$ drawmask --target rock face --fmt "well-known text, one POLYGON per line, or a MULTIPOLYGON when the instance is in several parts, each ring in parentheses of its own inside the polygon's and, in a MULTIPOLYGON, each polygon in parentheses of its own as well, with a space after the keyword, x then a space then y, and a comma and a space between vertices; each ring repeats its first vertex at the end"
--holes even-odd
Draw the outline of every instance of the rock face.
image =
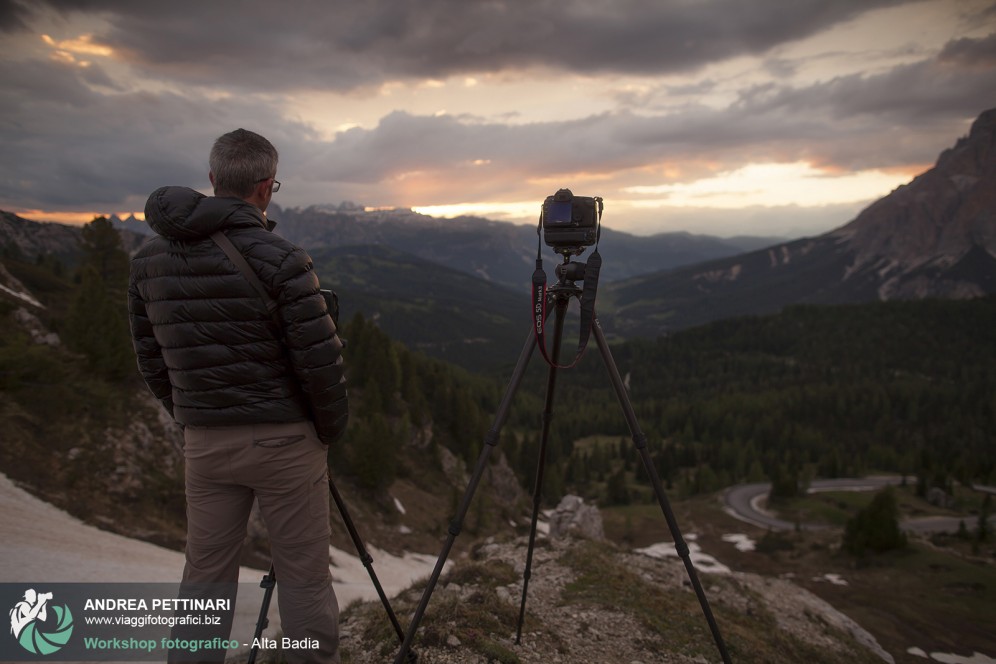
POLYGON ((567 494, 561 501, 549 519, 550 527, 550 538, 555 539, 562 539, 569 536, 579 536, 587 539, 596 540, 604 540, 604 532, 602 519, 599 510, 593 505, 586 505, 581 497, 567 494))
POLYGON ((843 238, 854 256, 849 275, 871 268, 877 271, 881 280, 880 298, 959 297, 975 296, 994 291, 993 272, 996 256, 996 108, 980 114, 967 137, 960 139, 954 147, 942 153, 934 167, 866 209, 853 221, 832 235, 843 238))
POLYGON ((607 286, 617 310, 610 313, 612 326, 622 336, 653 336, 731 316, 775 313, 790 304, 841 304, 896 299, 913 299, 929 297, 970 298, 996 292, 996 108, 980 114, 966 137, 941 154, 933 168, 866 208, 850 223, 822 236, 801 239, 741 255, 668 272, 644 276, 607 286))

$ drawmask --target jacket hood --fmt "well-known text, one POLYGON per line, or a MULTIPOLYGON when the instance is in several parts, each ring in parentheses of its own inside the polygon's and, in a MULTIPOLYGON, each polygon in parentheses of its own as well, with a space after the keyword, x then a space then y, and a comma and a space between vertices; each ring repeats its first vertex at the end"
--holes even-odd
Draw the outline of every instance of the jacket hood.
POLYGON ((207 196, 187 187, 167 186, 155 190, 146 201, 145 218, 151 229, 165 238, 173 240, 190 240, 206 237, 223 228, 241 226, 258 226, 271 230, 274 224, 268 220, 257 207, 239 198, 207 196))

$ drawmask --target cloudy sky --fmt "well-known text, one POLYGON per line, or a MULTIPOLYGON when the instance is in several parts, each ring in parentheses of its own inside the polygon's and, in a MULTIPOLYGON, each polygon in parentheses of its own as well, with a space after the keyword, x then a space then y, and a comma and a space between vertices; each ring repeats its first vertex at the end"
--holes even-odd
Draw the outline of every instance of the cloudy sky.
POLYGON ((605 225, 639 234, 676 230, 716 234, 803 235, 839 227, 868 204, 932 165, 939 152, 967 133, 973 119, 996 104, 996 0, 482 0, 244 1, 224 0, 0 0, 0 208, 40 220, 87 220, 97 213, 141 211, 148 193, 165 183, 192 186, 208 193, 207 156, 214 137, 240 126, 266 135, 281 152, 279 206, 294 207, 352 201, 372 207, 405 206, 438 216, 468 213, 533 224, 543 198, 561 187, 605 198, 605 225))

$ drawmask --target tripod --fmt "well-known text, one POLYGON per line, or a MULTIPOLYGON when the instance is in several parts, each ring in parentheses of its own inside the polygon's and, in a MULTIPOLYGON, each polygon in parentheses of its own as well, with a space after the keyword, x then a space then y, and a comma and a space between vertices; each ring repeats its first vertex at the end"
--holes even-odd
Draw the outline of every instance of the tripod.
MULTIPOLYGON (((368 573, 398 638, 401 643, 404 639, 404 632, 394 612, 372 565, 373 559, 365 547, 351 518, 345 503, 330 476, 328 480, 329 491, 361 560, 368 573)), ((268 614, 276 579, 275 570, 271 562, 270 569, 260 582, 260 587, 265 589, 252 643, 258 643, 263 630, 269 625, 268 614)), ((255 644, 250 651, 247 664, 255 664, 259 648, 255 644)), ((408 650, 406 661, 410 664, 414 664, 419 660, 416 651, 408 650)))
MULTIPOLYGON (((448 535, 393 664, 401 664, 409 651, 434 589, 457 536, 460 532, 474 494, 487 467, 490 455, 497 444, 514 398, 537 343, 537 334, 531 330, 521 352, 491 427, 485 436, 483 448, 455 516, 448 529, 448 535)), ((591 329, 638 451, 674 540, 676 552, 683 562, 723 661, 730 664, 728 652, 691 559, 689 549, 682 536, 647 447, 647 436, 642 432, 620 375, 596 316, 592 316, 591 329)), ((547 291, 547 303, 553 305, 555 316, 553 359, 550 363, 542 422, 542 434, 533 497, 533 507, 527 557, 516 637, 516 644, 520 642, 537 527, 547 442, 550 426, 564 318, 571 298, 581 298, 582 289, 573 282, 584 279, 585 263, 569 262, 565 254, 565 263, 557 268, 558 283, 547 291)), ((541 316, 539 322, 540 328, 545 321, 541 316)))

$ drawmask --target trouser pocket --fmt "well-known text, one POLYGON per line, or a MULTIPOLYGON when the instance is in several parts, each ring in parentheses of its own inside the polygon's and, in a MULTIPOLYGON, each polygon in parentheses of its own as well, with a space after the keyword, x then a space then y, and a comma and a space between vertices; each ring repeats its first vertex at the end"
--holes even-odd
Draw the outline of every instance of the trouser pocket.
POLYGON ((255 439, 252 444, 257 447, 270 448, 276 448, 285 447, 301 441, 305 439, 306 435, 287 435, 281 436, 255 439))

